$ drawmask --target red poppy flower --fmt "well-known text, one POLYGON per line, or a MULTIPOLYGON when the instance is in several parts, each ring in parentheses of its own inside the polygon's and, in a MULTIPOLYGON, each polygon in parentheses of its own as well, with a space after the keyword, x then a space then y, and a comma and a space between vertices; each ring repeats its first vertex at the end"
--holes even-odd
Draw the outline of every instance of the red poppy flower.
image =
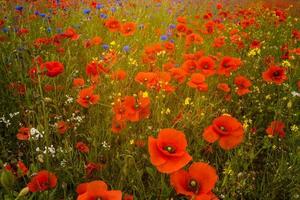
POLYGON ((121 26, 119 21, 112 17, 108 19, 105 23, 105 28, 106 26, 109 30, 109 31, 113 32, 117 32, 119 31, 121 26))
POLYGON ((203 74, 199 73, 196 73, 192 74, 190 81, 188 83, 189 86, 193 88, 195 88, 200 91, 206 91, 208 90, 208 86, 206 82, 205 84, 205 76, 203 74))
POLYGON ((263 72, 262 76, 265 81, 268 82, 274 83, 278 85, 282 84, 286 79, 287 81, 287 75, 286 77, 285 71, 286 69, 282 67, 276 66, 271 66, 264 72, 263 72))
POLYGON ((53 85, 47 84, 46 85, 45 84, 43 88, 46 93, 49 92, 56 90, 55 89, 55 87, 53 85))
POLYGON ((22 83, 18 82, 11 82, 10 84, 9 82, 8 88, 12 90, 13 90, 15 96, 17 94, 20 95, 25 95, 26 91, 26 85, 22 83))
POLYGON ((273 120, 266 130, 266 133, 270 136, 275 136, 277 133, 281 138, 285 137, 285 130, 284 132, 285 124, 281 121, 275 120, 274 122, 273 120))
POLYGON ((44 191, 46 190, 55 188, 57 184, 57 178, 53 173, 49 172, 46 170, 41 170, 43 171, 39 171, 31 180, 27 185, 27 186, 29 189, 29 191, 34 192, 44 191))
POLYGON ((78 40, 80 36, 80 35, 76 33, 75 29, 74 29, 70 27, 68 28, 67 28, 65 32, 62 34, 63 36, 72 40, 78 40))
POLYGON ((56 126, 58 133, 63 134, 67 132, 65 131, 67 131, 69 127, 67 123, 64 121, 60 121, 56 123, 56 126))
POLYGON ((19 160, 17 164, 17 166, 19 170, 18 171, 22 173, 17 175, 21 176, 25 176, 28 172, 29 171, 26 165, 20 160, 19 160))
POLYGON ((151 163, 162 173, 172 173, 180 169, 185 166, 188 162, 192 160, 192 158, 186 150, 187 142, 184 133, 175 129, 169 128, 165 129, 162 129, 158 134, 157 140, 151 136, 148 139, 148 148, 150 156, 151 163))
POLYGON ((196 61, 192 60, 187 60, 182 64, 181 68, 186 72, 190 74, 195 72, 197 68, 197 64, 196 61))
POLYGON ((112 121, 112 127, 111 129, 113 133, 120 133, 126 126, 126 121, 119 121, 115 119, 112 121))
POLYGON ((185 45, 188 46, 190 46, 192 44, 198 44, 198 45, 202 44, 204 39, 198 34, 194 33, 190 34, 189 33, 186 37, 185 45))
POLYGON ((200 200, 206 199, 210 200, 213 198, 207 198, 210 197, 214 197, 214 196, 211 191, 214 188, 218 178, 216 171, 213 167, 206 163, 202 162, 195 162, 197 163, 193 163, 189 168, 188 171, 186 171, 182 169, 170 175, 170 183, 175 189, 178 194, 182 194, 188 196, 189 196, 195 199, 200 200))
POLYGON ((149 88, 154 88, 157 83, 157 77, 156 73, 152 72, 139 72, 135 77, 135 81, 137 82, 145 85, 149 88))
POLYGON ((296 29, 295 28, 292 32, 292 37, 300 41, 300 31, 296 29))
POLYGON ((180 23, 186 24, 187 22, 187 20, 185 16, 178 16, 176 20, 179 24, 180 23))
POLYGON ((0 27, 2 27, 5 23, 6 22, 2 19, 0 19, 0 27))
POLYGON ((103 169, 104 165, 99 163, 89 162, 85 165, 86 175, 86 177, 90 177, 94 174, 93 173, 102 169, 103 169))
POLYGON ((221 36, 214 39, 213 47, 218 48, 220 48, 225 45, 225 37, 223 36, 221 36))
POLYGON ((171 42, 167 41, 163 43, 163 47, 168 51, 166 52, 172 53, 175 49, 175 44, 171 42))
POLYGON ((94 45, 98 45, 102 43, 102 38, 98 36, 96 36, 91 39, 91 43, 94 45))
POLYGON ((124 105, 124 99, 117 99, 114 103, 113 110, 115 114, 115 120, 118 121, 126 121, 126 117, 125 115, 126 109, 124 105))
POLYGON ((214 74, 215 74, 215 61, 210 57, 202 57, 198 60, 197 64, 197 68, 200 69, 202 74, 206 76, 210 76, 214 74))
POLYGON ((18 131, 17 135, 17 139, 22 140, 29 140, 30 136, 30 132, 29 134, 30 129, 26 127, 21 127, 18 131))
POLYGON ((228 150, 234 148, 240 144, 243 140, 244 136, 244 130, 242 124, 236 119, 230 116, 224 115, 214 119, 212 125, 209 126, 204 130, 203 137, 207 142, 212 143, 219 141, 219 143, 220 147, 226 150, 228 150))
POLYGON ((176 26, 176 30, 178 31, 179 35, 185 34, 187 32, 188 28, 187 28, 186 24, 180 23, 176 26))
POLYGON ((150 99, 147 97, 145 97, 139 96, 137 100, 134 96, 126 96, 124 99, 125 116, 126 120, 128 120, 132 122, 136 122, 142 119, 143 119, 147 118, 150 114, 150 99))
POLYGON ((229 57, 228 56, 224 57, 221 61, 221 62, 220 66, 217 72, 220 75, 230 76, 231 72, 236 71, 238 68, 242 63, 240 59, 239 58, 229 57))
POLYGON ((15 163, 8 164, 4 164, 4 169, 10 172, 17 177, 22 177, 26 175, 27 175, 28 171, 28 169, 24 163, 20 160, 15 164, 15 163))
POLYGON ((21 28, 18 32, 18 35, 21 36, 25 35, 29 33, 29 30, 25 28, 21 28))
POLYGON ((179 83, 183 83, 184 82, 187 75, 187 72, 180 68, 171 68, 170 70, 169 68, 169 72, 170 72, 172 77, 179 83))
POLYGON ((171 74, 168 72, 156 72, 157 82, 155 89, 158 91, 163 90, 168 92, 172 92, 176 89, 174 87, 169 84, 169 83, 171 80, 171 74))
POLYGON ((123 200, 134 200, 134 196, 129 194, 125 194, 123 200))
POLYGON ((121 27, 120 32, 125 36, 130 36, 134 34, 136 29, 136 24, 133 22, 128 22, 121 25, 121 27))
POLYGON ((205 26, 205 30, 206 28, 205 32, 206 34, 210 34, 214 33, 215 29, 215 22, 214 21, 210 21, 206 23, 205 26))
POLYGON ((62 73, 63 73, 64 69, 64 67, 62 63, 55 61, 48 61, 50 62, 46 62, 42 64, 41 63, 40 69, 41 67, 41 71, 46 70, 46 75, 49 77, 55 77, 62 73))
POLYGON ((78 185, 76 191, 78 195, 77 200, 94 200, 98 199, 109 200, 121 200, 122 198, 122 192, 118 190, 108 190, 107 184, 105 182, 101 181, 93 181, 91 182, 83 183, 78 185))
POLYGON ((121 70, 116 70, 116 71, 112 73, 111 78, 114 80, 124 80, 126 78, 127 74, 125 70, 119 69, 121 70))
POLYGON ((174 60, 170 59, 170 60, 162 65, 164 71, 169 71, 171 69, 176 68, 176 66, 174 60))
POLYGON ((87 108, 91 105, 97 104, 100 98, 100 96, 99 95, 95 95, 94 93, 94 89, 93 87, 89 87, 89 88, 82 89, 79 93, 77 100, 77 103, 81 105, 82 107, 87 108))
POLYGON ((77 142, 76 145, 76 149, 77 149, 82 153, 89 153, 89 148, 85 143, 81 142, 77 142))
POLYGON ((92 61, 93 62, 88 63, 86 66, 86 74, 89 76, 95 76, 93 77, 100 75, 102 73, 108 73, 109 71, 109 69, 105 68, 101 63, 92 61))
POLYGON ((247 77, 241 76, 236 76, 234 80, 234 82, 237 87, 237 94, 240 96, 242 96, 250 92, 250 90, 248 88, 252 85, 251 81, 246 78, 247 77))
POLYGON ((228 85, 229 84, 223 83, 219 83, 217 86, 218 89, 227 93, 230 92, 231 89, 230 88, 228 85))
POLYGON ((85 80, 82 78, 74 78, 73 81, 73 86, 76 87, 83 87, 85 83, 85 80))
POLYGON ((256 48, 260 48, 261 46, 261 42, 257 40, 255 40, 251 43, 250 48, 252 49, 256 48))

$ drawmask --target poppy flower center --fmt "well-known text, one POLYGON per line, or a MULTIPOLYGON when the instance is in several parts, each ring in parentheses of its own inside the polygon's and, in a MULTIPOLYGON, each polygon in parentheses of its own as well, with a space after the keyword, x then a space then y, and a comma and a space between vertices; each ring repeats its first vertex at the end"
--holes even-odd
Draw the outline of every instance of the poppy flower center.
POLYGON ((135 107, 137 109, 141 106, 139 104, 135 104, 134 108, 135 107))
POLYGON ((203 65, 205 66, 202 68, 207 69, 210 67, 208 65, 203 65))
POLYGON ((173 154, 171 153, 175 153, 175 148, 174 148, 171 146, 167 146, 163 148, 165 149, 163 150, 165 150, 170 153, 173 154))
POLYGON ((87 95, 86 97, 85 95, 85 99, 88 100, 90 99, 90 96, 87 95))
POLYGON ((228 63, 224 63, 223 66, 225 68, 229 68, 230 67, 228 63))
POLYGON ((188 189, 193 192, 193 193, 198 194, 200 187, 197 181, 193 179, 191 179, 188 184, 188 189))
POLYGON ((278 71, 274 71, 276 72, 273 72, 273 76, 277 77, 281 75, 280 74, 278 71))
POLYGON ((226 128, 223 126, 221 126, 219 127, 221 131, 226 131, 226 128))
POLYGON ((96 197, 96 200, 102 200, 102 198, 100 197, 96 197))

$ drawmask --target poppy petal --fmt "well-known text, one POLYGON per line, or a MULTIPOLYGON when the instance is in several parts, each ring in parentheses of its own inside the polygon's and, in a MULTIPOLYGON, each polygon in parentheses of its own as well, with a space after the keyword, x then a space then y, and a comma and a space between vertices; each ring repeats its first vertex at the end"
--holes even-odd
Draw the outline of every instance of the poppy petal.
POLYGON ((157 147, 157 139, 154 138, 150 136, 148 140, 148 148, 150 156, 151 163, 156 166, 159 165, 165 164, 166 160, 163 156, 162 154, 157 147))
POLYGON ((192 178, 195 178, 200 185, 200 189, 199 193, 202 194, 204 193, 205 194, 210 192, 214 187, 218 179, 218 177, 216 171, 213 167, 206 163, 201 162, 197 162, 192 164, 189 169, 189 173, 192 178))
POLYGON ((182 168, 192 160, 192 157, 187 153, 185 153, 182 157, 176 158, 178 157, 173 157, 169 158, 167 162, 159 166, 157 166, 158 171, 160 171, 162 173, 172 173, 177 171, 182 168))
POLYGON ((219 135, 214 131, 213 126, 211 126, 207 127, 204 131, 203 136, 204 140, 210 143, 213 143, 219 139, 219 135))
POLYGON ((175 172, 170 175, 170 183, 174 188, 176 190, 177 194, 181 194, 191 196, 193 195, 193 193, 187 190, 187 185, 190 178, 190 177, 189 173, 183 170, 178 170, 180 171, 175 172))
POLYGON ((229 150, 239 145, 243 140, 243 135, 234 136, 230 135, 229 136, 225 136, 220 138, 219 143, 220 147, 225 150, 229 150))

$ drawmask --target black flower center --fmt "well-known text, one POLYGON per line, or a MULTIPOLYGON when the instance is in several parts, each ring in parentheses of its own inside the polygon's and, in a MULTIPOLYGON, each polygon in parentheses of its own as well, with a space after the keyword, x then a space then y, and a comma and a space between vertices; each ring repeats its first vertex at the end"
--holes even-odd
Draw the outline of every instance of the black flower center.
POLYGON ((277 77, 280 76, 280 72, 279 71, 275 71, 274 73, 273 71, 273 76, 277 77))
POLYGON ((229 68, 231 66, 227 63, 224 63, 223 66, 225 68, 229 68))
POLYGON ((200 186, 196 180, 192 179, 191 179, 188 184, 188 189, 192 192, 196 194, 200 193, 199 192, 200 186))

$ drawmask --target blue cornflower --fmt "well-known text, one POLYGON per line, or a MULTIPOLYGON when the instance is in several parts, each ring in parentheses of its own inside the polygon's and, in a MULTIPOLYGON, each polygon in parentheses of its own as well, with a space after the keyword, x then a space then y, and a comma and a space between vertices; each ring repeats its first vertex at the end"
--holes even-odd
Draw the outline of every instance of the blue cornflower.
POLYGON ((115 12, 116 10, 115 6, 114 8, 113 6, 111 9, 112 12, 115 12))
POLYGON ((160 39, 163 41, 166 41, 168 38, 168 36, 166 35, 161 35, 160 39))
POLYGON ((102 47, 104 50, 108 50, 109 49, 109 45, 105 44, 103 44, 102 47))
POLYGON ((96 7, 98 9, 104 8, 104 5, 100 4, 97 4, 96 7))
POLYGON ((18 5, 14 8, 18 11, 22 11, 23 10, 23 6, 18 5))
POLYGON ((174 24, 170 24, 169 27, 171 29, 175 29, 176 27, 176 25, 174 24))
POLYGON ((9 29, 6 27, 5 27, 1 30, 5 33, 8 33, 9 29))
POLYGON ((100 16, 101 18, 106 19, 107 17, 107 15, 103 13, 101 13, 100 16))
POLYGON ((85 14, 90 14, 91 10, 89 9, 84 9, 83 12, 85 14))
POLYGON ((127 45, 123 47, 123 51, 127 53, 130 51, 130 47, 131 46, 127 45))

